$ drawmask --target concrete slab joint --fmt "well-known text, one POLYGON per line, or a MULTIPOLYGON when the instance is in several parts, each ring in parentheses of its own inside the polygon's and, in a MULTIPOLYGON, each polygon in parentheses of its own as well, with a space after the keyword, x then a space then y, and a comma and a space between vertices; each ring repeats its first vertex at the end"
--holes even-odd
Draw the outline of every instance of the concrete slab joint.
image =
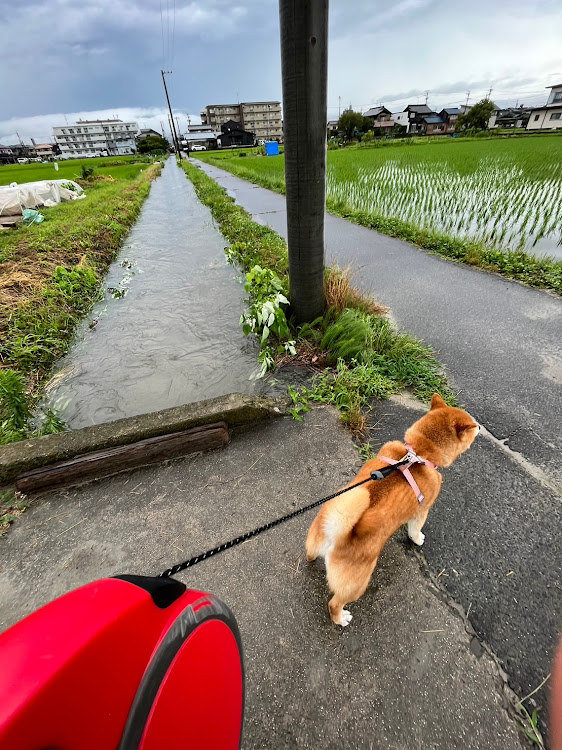
POLYGON ((0 485, 9 483, 23 472, 94 451, 128 444, 148 438, 164 435, 215 422, 224 422, 231 428, 242 426, 287 415, 288 399, 259 397, 233 393, 224 396, 80 429, 18 442, 0 448, 0 485))

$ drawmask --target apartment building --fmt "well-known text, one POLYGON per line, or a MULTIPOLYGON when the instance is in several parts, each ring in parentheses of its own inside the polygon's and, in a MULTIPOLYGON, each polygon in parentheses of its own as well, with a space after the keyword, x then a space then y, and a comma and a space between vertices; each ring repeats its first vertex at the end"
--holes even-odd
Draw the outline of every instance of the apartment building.
POLYGON ((236 104, 208 105, 201 113, 202 124, 214 131, 219 131, 223 125, 232 120, 240 124, 243 130, 254 133, 257 141, 281 140, 283 135, 281 111, 281 104, 277 101, 266 101, 264 102, 244 102, 236 104))
POLYGON ((134 122, 124 122, 119 119, 106 120, 78 121, 73 125, 67 125, 53 128, 54 139, 60 148, 62 158, 81 158, 99 155, 119 155, 132 154, 136 152, 136 137, 139 132, 138 124, 134 122))

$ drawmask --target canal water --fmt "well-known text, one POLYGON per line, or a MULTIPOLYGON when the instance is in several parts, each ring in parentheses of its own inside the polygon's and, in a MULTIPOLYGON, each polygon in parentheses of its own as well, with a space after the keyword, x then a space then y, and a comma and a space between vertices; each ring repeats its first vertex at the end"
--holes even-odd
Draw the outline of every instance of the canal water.
POLYGON ((70 428, 74 429, 234 392, 262 393, 269 385, 251 377, 256 369, 258 348, 255 341, 244 336, 239 325, 244 293, 239 271, 226 263, 224 249, 226 242, 214 224, 209 209, 201 204, 184 172, 170 158, 152 188, 138 219, 106 279, 105 296, 83 323, 67 356, 60 361, 47 388, 43 406, 54 408, 70 428))

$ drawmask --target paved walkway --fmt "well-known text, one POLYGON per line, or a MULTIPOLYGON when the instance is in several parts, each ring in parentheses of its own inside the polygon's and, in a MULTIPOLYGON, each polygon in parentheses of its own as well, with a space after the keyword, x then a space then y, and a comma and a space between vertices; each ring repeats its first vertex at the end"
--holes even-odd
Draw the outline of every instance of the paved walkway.
MULTIPOLYGON (((562 627, 562 461, 562 299, 491 274, 440 259, 410 245, 327 214, 326 221, 327 255, 343 265, 351 262, 360 269, 356 280, 365 289, 372 290, 380 301, 389 305, 399 326, 411 331, 437 350, 462 401, 472 414, 495 435, 479 442, 470 455, 470 472, 463 472, 453 491, 446 487, 444 496, 430 516, 424 553, 435 576, 443 571, 441 582, 470 615, 471 622, 501 660, 513 687, 522 695, 534 689, 550 671, 553 651, 562 627)), ((201 166, 259 221, 286 236, 285 198, 205 164, 201 166)), ((373 445, 404 433, 401 421, 383 405, 376 418, 384 417, 370 437, 373 445)))
MULTIPOLYGON (((188 586, 214 592, 232 607, 241 629, 246 666, 246 704, 243 748, 298 748, 336 750, 515 750, 521 747, 517 729, 508 714, 503 682, 494 663, 475 638, 466 632, 462 620, 420 571, 419 564, 403 531, 385 547, 371 585, 362 600, 350 606, 355 619, 345 631, 330 622, 327 609, 328 595, 322 563, 306 564, 303 544, 313 515, 309 513, 179 575, 188 586)), ((238 434, 224 450, 149 467, 65 491, 54 491, 37 499, 0 542, 0 625, 2 629, 54 597, 96 578, 124 573, 155 574, 172 564, 333 491, 351 479, 360 464, 350 436, 333 410, 325 407, 311 412, 303 425, 287 417, 238 434)))
MULTIPOLYGON (((335 259, 341 265, 352 263, 358 270, 356 281, 362 288, 374 292, 381 302, 390 306, 397 325, 410 331, 436 349, 447 368, 463 402, 475 417, 499 439, 506 439, 509 446, 557 479, 562 487, 562 343, 562 299, 491 274, 430 255, 405 242, 391 238, 334 216, 326 214, 326 245, 328 259, 335 259)), ((203 169, 223 186, 258 221, 271 227, 286 238, 285 196, 263 189, 213 166, 198 162, 203 169)))

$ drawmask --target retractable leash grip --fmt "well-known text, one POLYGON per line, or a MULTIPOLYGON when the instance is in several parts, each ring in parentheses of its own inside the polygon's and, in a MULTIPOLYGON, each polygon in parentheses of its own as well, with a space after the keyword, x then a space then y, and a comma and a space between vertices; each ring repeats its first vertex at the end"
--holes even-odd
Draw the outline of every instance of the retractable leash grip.
POLYGON ((178 580, 125 576, 97 581, 57 599, 13 626, 0 636, 0 750, 43 750, 48 747, 69 750, 148 750, 204 747, 209 750, 235 750, 240 747, 244 693, 243 659, 238 629, 231 611, 214 596, 187 589, 178 580))

